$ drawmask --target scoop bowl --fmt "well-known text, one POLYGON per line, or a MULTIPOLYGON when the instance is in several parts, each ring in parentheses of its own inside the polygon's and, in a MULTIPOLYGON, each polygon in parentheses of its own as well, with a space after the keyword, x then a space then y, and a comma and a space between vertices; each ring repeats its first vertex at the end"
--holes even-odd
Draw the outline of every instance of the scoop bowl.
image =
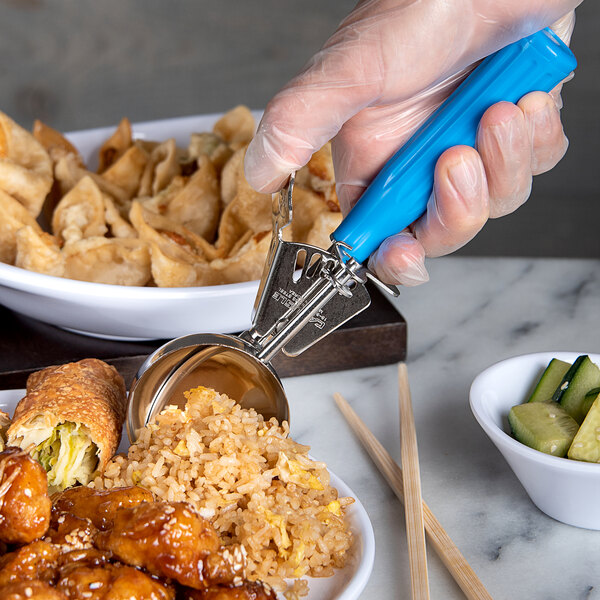
POLYGON ((289 421, 289 406, 281 381, 269 363, 263 362, 254 356, 254 350, 250 344, 241 338, 220 334, 193 334, 171 340, 149 355, 136 374, 130 389, 127 420, 127 431, 131 443, 135 442, 141 430, 158 414, 169 405, 185 406, 184 392, 200 385, 212 388, 233 398, 244 408, 253 408, 267 419, 274 417, 280 422, 289 421))

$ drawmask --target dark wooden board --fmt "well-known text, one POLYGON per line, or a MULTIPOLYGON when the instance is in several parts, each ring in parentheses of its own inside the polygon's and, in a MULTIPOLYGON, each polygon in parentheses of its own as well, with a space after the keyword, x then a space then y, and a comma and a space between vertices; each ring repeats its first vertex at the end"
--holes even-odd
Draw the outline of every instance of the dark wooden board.
MULTIPOLYGON (((91 357, 102 359, 116 367, 123 376, 128 385, 147 356, 166 341, 162 340, 139 342, 123 342, 94 338, 70 332, 26 317, 0 306, 0 389, 14 389, 24 387, 28 374, 49 365, 65 363, 91 357)), ((291 358, 279 353, 272 362, 280 377, 304 375, 396 363, 406 359, 407 326, 404 318, 376 288, 370 288, 372 305, 349 322, 297 357, 291 358)))

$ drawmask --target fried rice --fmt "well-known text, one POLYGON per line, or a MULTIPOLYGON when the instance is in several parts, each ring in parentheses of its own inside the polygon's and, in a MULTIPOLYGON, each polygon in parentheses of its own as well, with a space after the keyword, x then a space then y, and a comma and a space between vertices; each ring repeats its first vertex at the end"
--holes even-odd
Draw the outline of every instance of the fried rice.
POLYGON ((149 489, 160 499, 170 501, 187 501, 216 527, 224 544, 241 543, 247 552, 247 577, 264 581, 280 591, 293 590, 293 595, 306 595, 307 585, 304 576, 319 577, 332 576, 335 568, 342 568, 349 556, 353 539, 344 517, 345 510, 354 500, 348 497, 340 498, 336 489, 331 486, 325 463, 310 459, 308 447, 291 440, 286 421, 280 426, 275 419, 267 421, 253 409, 244 409, 232 399, 211 389, 199 387, 185 393, 187 403, 184 409, 169 407, 141 432, 137 442, 130 447, 127 456, 116 455, 90 485, 100 489, 136 485, 149 489), (289 589, 285 579, 295 581, 289 589))

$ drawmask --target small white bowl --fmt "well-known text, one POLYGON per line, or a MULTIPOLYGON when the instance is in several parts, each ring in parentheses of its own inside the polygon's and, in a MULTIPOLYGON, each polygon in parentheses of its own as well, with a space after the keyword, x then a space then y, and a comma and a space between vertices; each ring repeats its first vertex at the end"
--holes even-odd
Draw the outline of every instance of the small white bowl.
POLYGON ((580 354, 588 354, 593 362, 600 365, 600 355, 586 352, 545 352, 514 357, 495 364, 484 371, 475 378, 470 389, 470 405, 475 418, 502 454, 536 506, 550 517, 567 524, 588 529, 600 530, 600 464, 589 463, 551 456, 533 449, 519 442, 511 436, 507 418, 510 408, 525 401, 545 368, 553 357, 572 363, 580 354))

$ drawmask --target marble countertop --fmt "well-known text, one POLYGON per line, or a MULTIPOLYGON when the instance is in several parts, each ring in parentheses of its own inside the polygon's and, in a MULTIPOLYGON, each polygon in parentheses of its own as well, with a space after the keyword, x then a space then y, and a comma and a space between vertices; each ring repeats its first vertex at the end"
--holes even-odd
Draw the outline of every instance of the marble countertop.
MULTIPOLYGON (((533 504, 507 464, 472 416, 467 399, 472 378, 491 364, 511 356, 540 351, 600 352, 600 260, 550 259, 513 259, 447 257, 429 261, 430 283, 406 290, 394 302, 408 323, 408 369, 418 438, 423 498, 474 569, 494 599, 563 600, 600 598, 600 570, 596 551, 600 548, 600 533, 571 527, 545 516, 533 504)), ((374 528, 376 544, 375 567, 361 599, 410 598, 410 580, 403 508, 336 408, 332 396, 335 391, 342 394, 394 458, 400 464, 398 390, 396 365, 284 379, 290 401, 292 437, 312 447, 311 454, 322 460, 353 489, 366 508, 374 528)), ((449 600, 465 598, 433 550, 428 549, 430 598, 449 600)))

